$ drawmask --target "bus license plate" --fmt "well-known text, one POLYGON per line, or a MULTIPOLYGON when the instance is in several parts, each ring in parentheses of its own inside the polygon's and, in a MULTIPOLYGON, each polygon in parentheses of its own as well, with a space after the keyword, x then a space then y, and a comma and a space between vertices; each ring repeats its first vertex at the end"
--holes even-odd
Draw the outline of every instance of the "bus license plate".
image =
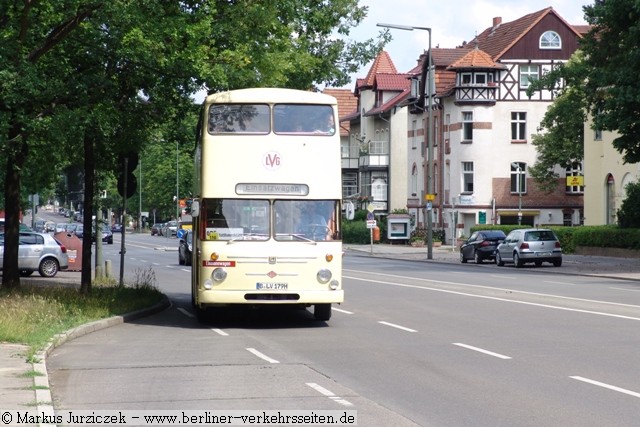
POLYGON ((287 290, 288 288, 288 284, 286 283, 281 283, 261 282, 257 282, 256 287, 257 290, 287 290))

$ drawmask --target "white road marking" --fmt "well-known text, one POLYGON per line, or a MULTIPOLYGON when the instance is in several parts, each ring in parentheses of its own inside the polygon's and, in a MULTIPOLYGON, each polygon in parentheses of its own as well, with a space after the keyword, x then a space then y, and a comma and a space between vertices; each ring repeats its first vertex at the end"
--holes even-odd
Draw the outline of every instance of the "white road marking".
MULTIPOLYGON (((473 294, 465 292, 434 288, 423 286, 381 281, 343 275, 343 278, 402 287, 440 292, 492 300, 547 308, 559 310, 583 313, 630 320, 640 321, 640 318, 601 312, 564 307, 502 298, 473 294)), ((404 278, 416 281, 428 281, 437 283, 468 287, 473 288, 481 288, 514 293, 520 293, 528 295, 545 296, 563 299, 598 303, 612 305, 630 307, 640 307, 637 305, 623 304, 603 301, 574 298, 548 294, 535 293, 509 289, 460 283, 440 281, 436 281, 428 279, 422 279, 413 277, 391 276, 393 277, 404 278)), ((380 276, 385 275, 379 273, 380 276)))
POLYGON ((354 313, 346 310, 345 310, 332 307, 332 310, 346 314, 352 314, 354 313))
POLYGON ((570 378, 598 386, 626 394, 639 398, 640 398, 640 393, 629 390, 590 379, 578 376, 570 376, 570 378))
POLYGON ((246 350, 247 350, 258 357, 270 363, 275 364, 280 363, 280 362, 267 356, 253 348, 246 348, 246 350))
POLYGON ((316 383, 307 383, 305 384, 322 394, 328 397, 334 401, 345 406, 352 406, 352 403, 335 395, 334 393, 316 383))
POLYGON ((216 328, 212 328, 211 330, 217 333, 222 336, 229 336, 229 334, 220 329, 216 328))
POLYGON ((619 290, 634 292, 640 292, 640 289, 630 289, 614 287, 610 287, 610 289, 619 290))
POLYGON ((417 332, 417 330, 412 329, 395 324, 383 321, 379 321, 378 323, 392 327, 406 331, 411 332, 417 332))
POLYGON ((179 307, 176 309, 188 317, 193 318, 196 316, 192 314, 192 313, 185 309, 181 307, 179 307))
POLYGON ((502 359, 511 359, 511 357, 497 353, 486 350, 476 347, 468 345, 461 343, 453 343, 453 345, 454 345, 465 348, 482 353, 495 357, 502 359))

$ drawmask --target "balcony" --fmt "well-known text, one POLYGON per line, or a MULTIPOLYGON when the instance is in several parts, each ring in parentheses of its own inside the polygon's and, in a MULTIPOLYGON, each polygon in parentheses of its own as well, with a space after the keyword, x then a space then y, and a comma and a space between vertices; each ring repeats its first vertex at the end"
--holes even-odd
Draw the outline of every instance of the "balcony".
POLYGON ((367 144, 363 144, 360 149, 359 164, 360 167, 389 167, 389 141, 383 140, 373 140, 367 144))
POLYGON ((488 104, 492 105, 495 104, 498 87, 495 82, 484 84, 467 84, 455 87, 455 105, 484 104, 488 104))

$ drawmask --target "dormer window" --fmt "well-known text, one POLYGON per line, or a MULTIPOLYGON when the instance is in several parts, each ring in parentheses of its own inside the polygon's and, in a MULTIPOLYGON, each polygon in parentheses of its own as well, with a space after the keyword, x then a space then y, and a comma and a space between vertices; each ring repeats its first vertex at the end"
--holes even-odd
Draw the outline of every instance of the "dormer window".
POLYGON ((561 39, 558 33, 554 31, 546 31, 541 35, 539 45, 540 49, 561 49, 561 39))

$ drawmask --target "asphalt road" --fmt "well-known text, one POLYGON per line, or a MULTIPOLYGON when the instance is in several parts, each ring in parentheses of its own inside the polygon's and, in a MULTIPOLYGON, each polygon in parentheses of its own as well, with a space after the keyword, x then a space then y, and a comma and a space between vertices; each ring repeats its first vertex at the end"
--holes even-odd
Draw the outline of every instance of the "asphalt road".
MULTIPOLYGON (((47 361, 55 407, 60 409, 253 409, 357 410, 359 426, 445 425, 508 426, 575 425, 637 425, 640 390, 640 290, 638 282, 524 270, 485 268, 471 264, 435 264, 375 258, 348 252, 344 264, 345 303, 335 308, 331 322, 315 322, 309 311, 229 310, 208 326, 197 323, 190 305, 188 268, 178 265, 175 239, 127 234, 126 277, 136 276, 134 272, 152 269, 160 287, 173 301, 172 307, 156 315, 98 331, 69 342, 53 351, 47 361)), ((105 245, 105 258, 113 258, 114 272, 119 270, 119 237, 113 245, 105 245)))

